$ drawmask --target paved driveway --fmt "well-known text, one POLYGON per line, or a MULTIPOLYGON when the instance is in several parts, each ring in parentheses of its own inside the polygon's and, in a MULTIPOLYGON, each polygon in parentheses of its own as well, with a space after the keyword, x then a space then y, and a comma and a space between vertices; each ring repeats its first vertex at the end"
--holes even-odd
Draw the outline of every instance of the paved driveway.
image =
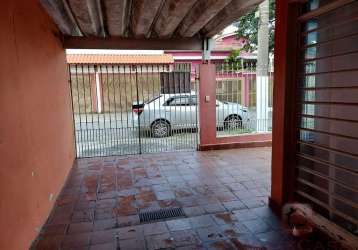
POLYGON ((75 115, 76 143, 78 157, 104 156, 113 155, 123 155, 143 153, 164 152, 169 152, 196 149, 197 141, 197 133, 192 130, 177 130, 171 136, 163 138, 152 138, 146 128, 142 128, 140 133, 137 125, 133 118, 135 114, 129 113, 119 113, 115 114, 111 114, 101 114, 75 115))

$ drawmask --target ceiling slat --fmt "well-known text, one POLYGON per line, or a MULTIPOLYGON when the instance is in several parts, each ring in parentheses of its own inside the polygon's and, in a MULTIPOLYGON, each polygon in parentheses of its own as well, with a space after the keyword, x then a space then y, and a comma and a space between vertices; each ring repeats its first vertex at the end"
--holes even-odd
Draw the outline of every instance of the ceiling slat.
POLYGON ((135 38, 142 38, 146 37, 148 33, 149 33, 153 23, 158 11, 163 3, 163 0, 135 0, 133 1, 132 12, 131 29, 135 38))
POLYGON ((120 0, 122 1, 114 0, 104 0, 103 3, 105 11, 107 29, 110 36, 124 36, 129 22, 128 23, 129 18, 128 11, 130 3, 130 1, 128 0, 120 0))
POLYGON ((185 37, 191 37, 197 33, 200 30, 212 19, 227 5, 232 1, 230 0, 219 0, 221 1, 213 0, 198 0, 196 4, 193 7, 188 13, 182 22, 177 32, 180 36, 185 37))
POLYGON ((100 0, 89 0, 85 1, 79 0, 69 0, 69 5, 72 10, 81 29, 85 36, 101 36, 101 37, 105 36, 105 30, 103 20, 102 11, 100 3, 100 0))
POLYGON ((81 35, 81 32, 76 22, 74 17, 69 8, 66 1, 65 0, 61 1, 51 0, 41 0, 41 3, 48 13, 53 19, 57 25, 60 30, 64 35, 79 36, 81 35))
POLYGON ((180 23, 188 12, 197 1, 198 0, 167 0, 164 5, 160 13, 154 29, 157 35, 161 38, 167 38, 171 37, 173 33, 177 28, 180 23))
POLYGON ((232 23, 238 20, 241 16, 254 9, 257 5, 264 1, 262 0, 233 0, 232 2, 219 12, 217 16, 213 19, 202 29, 201 33, 207 37, 211 37, 215 35, 221 31, 226 27, 232 23))

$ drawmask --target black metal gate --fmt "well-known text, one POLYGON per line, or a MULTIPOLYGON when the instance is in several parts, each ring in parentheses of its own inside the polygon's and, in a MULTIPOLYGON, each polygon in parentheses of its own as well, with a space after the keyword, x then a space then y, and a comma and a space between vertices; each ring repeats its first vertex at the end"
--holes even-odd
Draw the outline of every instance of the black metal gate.
POLYGON ((159 65, 132 65, 112 64, 108 65, 78 64, 69 64, 69 68, 76 142, 77 158, 86 157, 164 152, 188 150, 196 150, 198 142, 198 126, 196 85, 196 70, 192 70, 189 64, 159 65))

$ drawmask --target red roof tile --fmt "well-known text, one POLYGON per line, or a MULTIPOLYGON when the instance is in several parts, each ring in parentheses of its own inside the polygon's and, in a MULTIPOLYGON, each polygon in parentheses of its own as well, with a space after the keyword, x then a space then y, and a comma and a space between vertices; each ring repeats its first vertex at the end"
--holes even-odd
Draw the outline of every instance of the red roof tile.
POLYGON ((168 54, 154 55, 129 55, 97 54, 67 54, 67 62, 70 64, 169 64, 174 63, 174 59, 173 59, 172 55, 168 54))

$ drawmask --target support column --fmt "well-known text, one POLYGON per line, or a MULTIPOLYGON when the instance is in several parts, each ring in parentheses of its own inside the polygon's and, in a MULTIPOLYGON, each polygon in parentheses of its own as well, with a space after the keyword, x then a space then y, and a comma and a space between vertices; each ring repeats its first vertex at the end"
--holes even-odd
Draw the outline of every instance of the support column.
POLYGON ((97 105, 97 97, 96 82, 96 78, 95 73, 91 73, 89 72, 90 83, 91 93, 91 110, 93 113, 97 113, 98 112, 97 105))
POLYGON ((259 5, 259 11, 260 19, 259 17, 258 40, 258 53, 257 64, 256 87, 256 128, 257 132, 268 132, 268 93, 269 95, 268 87, 269 77, 268 73, 269 51, 269 2, 270 1, 266 0, 259 5))
POLYGON ((267 74, 267 76, 258 74, 256 78, 256 114, 257 119, 256 120, 256 128, 257 132, 267 132, 268 130, 268 87, 269 79, 267 74))
POLYGON ((101 79, 99 74, 96 69, 93 75, 92 73, 90 76, 91 82, 91 87, 92 107, 92 111, 95 113, 102 113, 103 111, 103 104, 102 95, 103 87, 101 83, 101 79))
POLYGON ((216 72, 214 64, 200 64, 200 68, 199 70, 200 74, 199 93, 199 114, 200 136, 200 145, 208 145, 216 143, 216 72))
POLYGON ((296 75, 296 65, 299 48, 298 43, 300 35, 300 28, 296 20, 300 14, 300 4, 302 3, 297 2, 289 4, 288 0, 276 1, 276 21, 275 44, 274 80, 273 99, 273 120, 272 143, 272 158, 271 195, 269 199, 270 206, 278 212, 286 202, 294 201, 295 177, 296 170, 295 166, 297 141, 296 142, 297 126, 296 115, 294 111, 297 104, 295 100, 297 93, 295 86, 297 82, 296 75))

